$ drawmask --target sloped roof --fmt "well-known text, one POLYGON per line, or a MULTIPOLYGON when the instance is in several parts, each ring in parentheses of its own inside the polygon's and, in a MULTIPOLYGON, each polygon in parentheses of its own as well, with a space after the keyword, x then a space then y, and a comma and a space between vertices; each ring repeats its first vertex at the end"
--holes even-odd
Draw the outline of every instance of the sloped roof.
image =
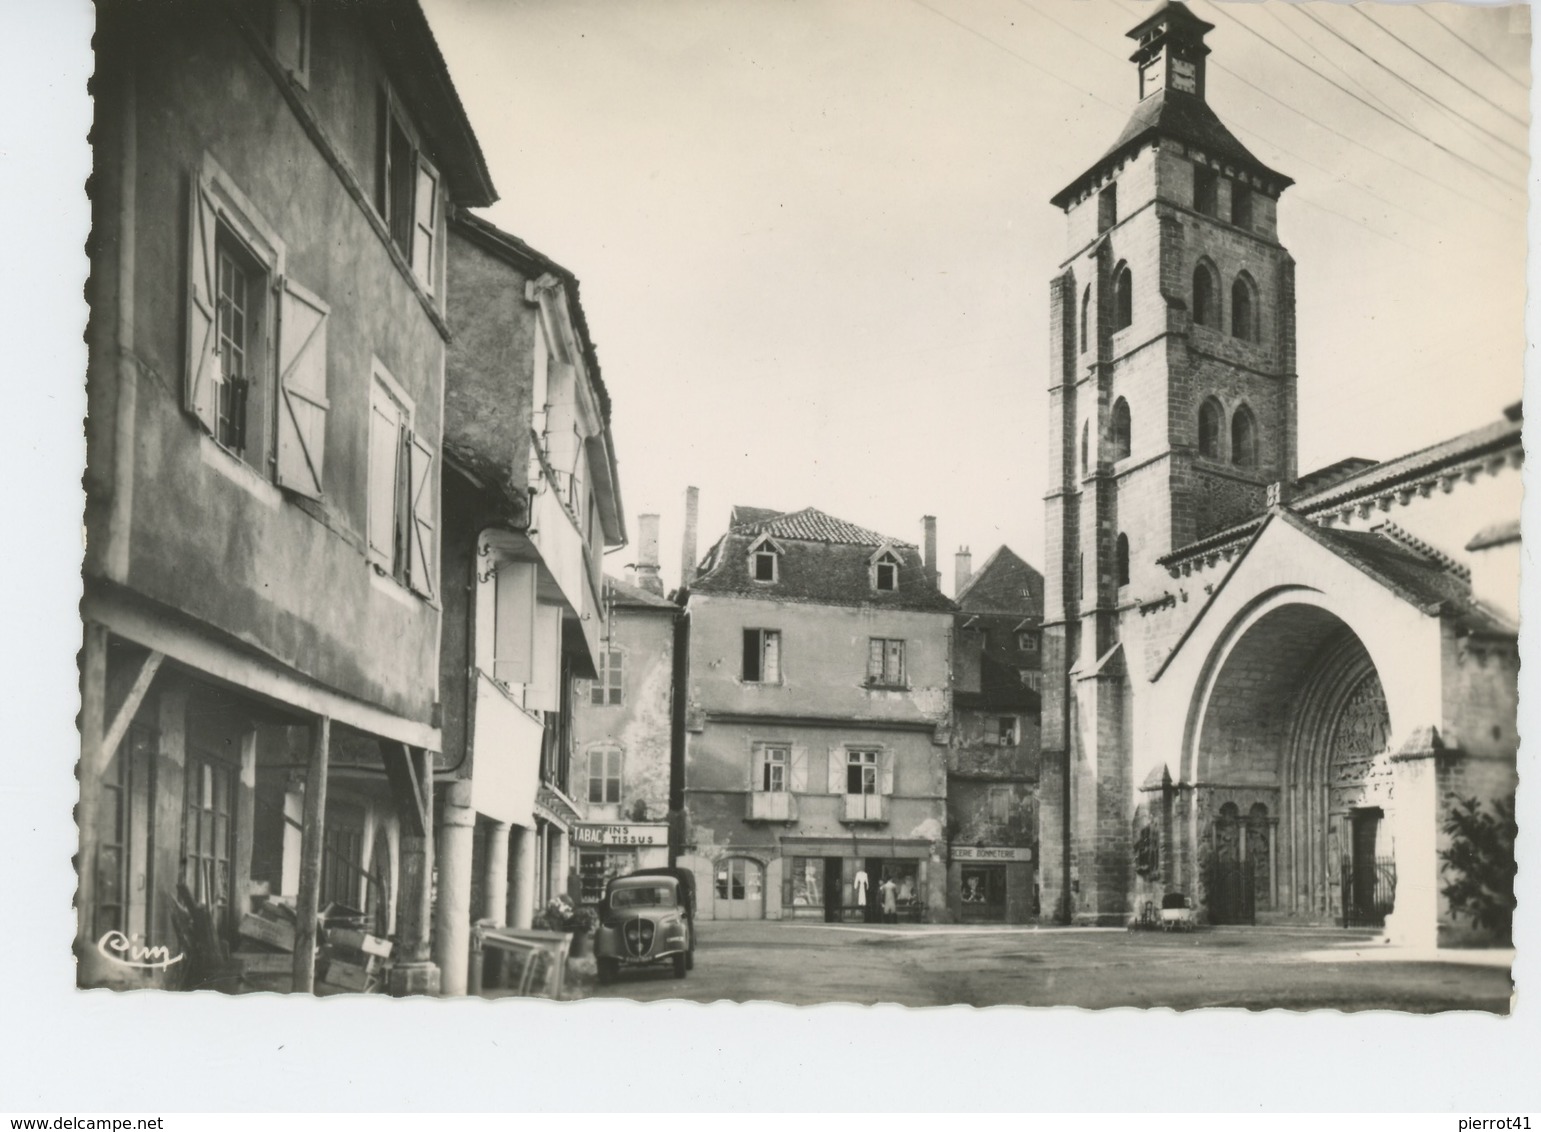
POLYGON ((1001 545, 959 591, 955 598, 962 609, 969 612, 991 612, 1041 616, 1043 607, 1043 576, 1007 546, 1001 545))
POLYGON ((606 575, 604 579, 608 598, 616 607, 656 609, 663 612, 676 613, 680 607, 663 597, 614 577, 606 575))
POLYGON ((753 514, 755 519, 735 525, 714 545, 688 586, 692 593, 727 594, 780 602, 892 608, 911 611, 952 612, 956 608, 931 579, 917 548, 808 507, 798 512, 765 514, 765 509, 734 507, 734 516, 753 514), (781 548, 776 582, 755 582, 750 575, 749 548, 765 532, 777 540, 781 548), (872 587, 870 565, 875 548, 889 545, 900 560, 897 589, 881 592, 872 587))
POLYGON ((732 511, 731 528, 734 533, 768 534, 777 539, 793 539, 874 547, 888 544, 898 548, 913 548, 915 544, 891 538, 809 507, 793 512, 782 513, 759 508, 736 505, 732 511))

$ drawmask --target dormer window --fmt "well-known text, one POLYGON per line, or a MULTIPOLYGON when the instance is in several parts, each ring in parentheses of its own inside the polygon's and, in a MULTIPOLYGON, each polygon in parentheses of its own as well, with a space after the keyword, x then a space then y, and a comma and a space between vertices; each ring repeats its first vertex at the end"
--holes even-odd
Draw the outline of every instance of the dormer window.
POLYGON ((874 589, 881 592, 892 592, 897 591, 899 584, 900 559, 893 551, 885 550, 873 558, 871 582, 874 589))
POLYGON ((779 582, 780 578, 779 562, 783 549, 767 535, 763 535, 750 546, 748 565, 750 576, 754 582, 767 584, 779 582))

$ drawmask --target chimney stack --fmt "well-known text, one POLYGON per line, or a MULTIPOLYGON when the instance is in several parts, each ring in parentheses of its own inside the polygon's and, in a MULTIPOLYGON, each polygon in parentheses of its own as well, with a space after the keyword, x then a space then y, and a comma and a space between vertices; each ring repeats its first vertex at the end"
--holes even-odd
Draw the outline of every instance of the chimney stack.
POLYGON ((961 593, 972 577, 971 556, 970 548, 963 546, 955 554, 955 572, 954 597, 961 593))
POLYGON ((681 588, 688 588, 693 581, 697 560, 697 542, 699 489, 695 486, 688 486, 685 495, 685 518, 682 543, 681 570, 681 588))
POLYGON ((635 568, 637 586, 653 594, 663 597, 664 587, 660 572, 659 545, 660 518, 659 514, 641 514, 639 518, 640 537, 639 542, 639 558, 635 568))
POLYGON ((924 534, 923 551, 923 559, 929 580, 933 586, 939 586, 939 572, 937 566, 937 533, 936 520, 935 516, 925 515, 922 520, 924 534))

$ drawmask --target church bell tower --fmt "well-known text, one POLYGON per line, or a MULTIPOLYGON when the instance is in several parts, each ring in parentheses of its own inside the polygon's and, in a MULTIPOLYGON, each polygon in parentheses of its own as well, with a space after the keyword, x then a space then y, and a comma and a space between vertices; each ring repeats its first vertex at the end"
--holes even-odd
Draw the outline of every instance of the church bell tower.
POLYGON ((1046 498, 1045 663, 1041 854, 1044 914, 1084 922, 1122 923, 1131 886, 1129 828, 1133 680, 1145 680, 1148 655, 1160 645, 1143 637, 1140 607, 1169 589, 1170 579, 1157 559, 1262 511, 1269 485, 1296 477, 1296 395, 1293 261, 1277 238, 1277 202, 1292 180, 1262 164, 1222 123, 1207 103, 1208 24, 1179 2, 1169 2, 1131 30, 1137 97, 1130 120, 1112 147, 1051 200, 1067 215, 1068 251, 1051 285, 1050 490, 1046 498))

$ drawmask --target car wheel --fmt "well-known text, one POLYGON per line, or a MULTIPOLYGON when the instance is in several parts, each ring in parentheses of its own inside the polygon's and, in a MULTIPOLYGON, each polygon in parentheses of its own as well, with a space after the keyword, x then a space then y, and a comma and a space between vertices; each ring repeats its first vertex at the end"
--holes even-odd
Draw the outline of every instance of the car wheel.
POLYGON ((614 959, 598 958, 597 963, 597 975, 599 983, 606 984, 613 982, 617 978, 619 970, 619 962, 614 959))
POLYGON ((680 953, 673 956, 673 973, 675 978, 684 978, 689 968, 689 957, 687 953, 680 953))

